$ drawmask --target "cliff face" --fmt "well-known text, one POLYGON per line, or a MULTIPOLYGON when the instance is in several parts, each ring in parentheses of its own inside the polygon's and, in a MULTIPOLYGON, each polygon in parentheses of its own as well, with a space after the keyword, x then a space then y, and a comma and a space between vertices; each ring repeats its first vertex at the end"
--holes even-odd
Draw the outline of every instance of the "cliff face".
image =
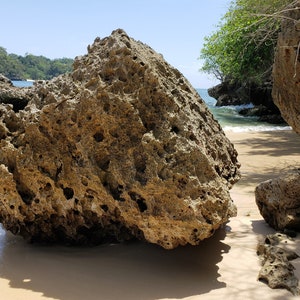
POLYGON ((169 65, 163 58, 149 47, 131 38, 122 30, 116 30, 107 38, 95 40, 94 44, 88 47, 88 54, 75 60, 73 73, 36 84, 30 91, 30 100, 23 109, 17 110, 8 102, 0 105, 0 146, 0 221, 5 228, 30 240, 71 243, 98 243, 112 239, 121 240, 136 238, 160 245, 168 249, 189 243, 195 245, 209 236, 235 213, 235 208, 228 191, 239 178, 237 154, 234 148, 198 94, 180 72, 169 65))
POLYGON ((294 9, 289 11, 286 16, 287 18, 282 21, 282 30, 279 36, 273 69, 273 77, 274 81, 272 94, 275 103, 280 110, 283 117, 290 126, 298 133, 300 133, 300 115, 299 111, 300 103, 300 21, 300 0, 294 5, 294 9))

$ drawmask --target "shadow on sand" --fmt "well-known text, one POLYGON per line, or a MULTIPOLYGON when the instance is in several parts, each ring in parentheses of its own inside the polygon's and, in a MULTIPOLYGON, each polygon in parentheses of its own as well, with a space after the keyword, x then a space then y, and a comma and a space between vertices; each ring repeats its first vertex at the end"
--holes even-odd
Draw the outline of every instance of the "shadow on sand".
POLYGON ((180 298, 207 293, 212 290, 225 287, 226 283, 218 281, 218 264, 222 259, 222 255, 228 252, 230 247, 222 242, 225 237, 225 229, 219 229, 213 237, 204 241, 198 246, 190 246, 182 247, 172 250, 165 250, 153 245, 137 242, 125 244, 103 245, 92 248, 30 245, 21 239, 3 231, 0 232, 0 277, 9 280, 10 288, 19 288, 42 293, 47 297, 64 300, 89 300, 93 299, 118 300, 148 300, 164 298, 180 298))

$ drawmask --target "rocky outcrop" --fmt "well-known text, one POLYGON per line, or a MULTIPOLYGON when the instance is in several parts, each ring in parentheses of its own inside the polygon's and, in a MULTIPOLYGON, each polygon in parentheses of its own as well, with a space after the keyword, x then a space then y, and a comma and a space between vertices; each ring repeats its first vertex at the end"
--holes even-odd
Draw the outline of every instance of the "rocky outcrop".
POLYGON ((197 93, 179 71, 173 68, 158 54, 148 46, 131 38, 122 30, 116 30, 108 37, 103 39, 97 38, 93 45, 89 46, 87 55, 75 59, 73 72, 56 78, 48 82, 37 83, 31 90, 30 100, 23 110, 14 111, 10 104, 1 104, 0 123, 1 136, 0 169, 0 221, 6 229, 31 241, 60 242, 74 244, 105 242, 112 239, 120 241, 135 238, 158 244, 168 249, 187 244, 196 245, 206 238, 237 212, 228 191, 239 178, 237 154, 234 148, 197 93))
POLYGON ((255 106, 252 108, 246 108, 239 110, 239 114, 246 116, 257 116, 259 121, 267 122, 273 124, 281 124, 285 122, 281 116, 280 111, 274 103, 272 97, 272 83, 268 80, 261 84, 240 84, 240 83, 228 80, 226 80, 218 85, 208 90, 209 95, 217 100, 216 106, 222 106, 235 105, 233 106, 248 104, 252 104, 255 106))
POLYGON ((256 202, 261 214, 269 225, 278 230, 282 231, 289 229, 300 231, 300 176, 299 171, 296 171, 262 183, 257 186, 255 192, 256 202))
POLYGON ((273 77, 274 81, 272 94, 273 94, 274 101, 280 110, 283 117, 290 126, 298 133, 300 133, 300 117, 299 113, 300 101, 300 22, 299 24, 300 16, 300 1, 296 1, 296 4, 288 10, 287 9, 286 18, 282 22, 282 29, 278 39, 277 47, 273 69, 273 77))
POLYGON ((249 97, 249 93, 245 90, 245 87, 241 87, 241 85, 233 81, 229 80, 224 80, 223 82, 207 90, 209 95, 217 100, 216 105, 217 106, 239 105, 246 104, 250 103, 249 97))
POLYGON ((1 74, 0 75, 0 103, 7 104, 11 104, 14 111, 17 112, 22 109, 24 109, 32 95, 29 93, 30 89, 24 88, 19 88, 13 87, 13 85, 11 81, 7 78, 1 74))
POLYGON ((299 290, 298 283, 299 281, 294 272, 295 268, 290 261, 298 258, 299 256, 289 248, 295 247, 295 243, 289 236, 279 233, 268 235, 263 243, 259 243, 257 250, 257 255, 259 255, 261 261, 262 267, 257 278, 261 281, 265 283, 270 287, 274 289, 279 288, 283 288, 288 290, 294 295, 299 295, 299 290))

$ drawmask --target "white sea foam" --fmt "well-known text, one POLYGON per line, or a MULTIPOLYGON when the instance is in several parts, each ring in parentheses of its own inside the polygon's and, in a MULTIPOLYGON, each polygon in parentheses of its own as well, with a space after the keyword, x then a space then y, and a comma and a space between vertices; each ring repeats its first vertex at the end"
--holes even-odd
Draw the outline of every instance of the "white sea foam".
POLYGON ((227 126, 229 125, 222 127, 225 132, 257 132, 274 131, 278 131, 291 130, 293 129, 289 126, 281 126, 267 125, 263 125, 245 126, 227 126))
POLYGON ((275 125, 264 122, 258 121, 259 117, 254 117, 244 116, 238 113, 241 110, 247 108, 252 108, 254 104, 250 104, 235 106, 227 106, 217 107, 215 106, 216 100, 208 95, 207 90, 203 89, 198 89, 199 93, 216 119, 222 127, 224 131, 239 132, 257 132, 270 131, 287 130, 291 130, 291 127, 284 125, 275 125))

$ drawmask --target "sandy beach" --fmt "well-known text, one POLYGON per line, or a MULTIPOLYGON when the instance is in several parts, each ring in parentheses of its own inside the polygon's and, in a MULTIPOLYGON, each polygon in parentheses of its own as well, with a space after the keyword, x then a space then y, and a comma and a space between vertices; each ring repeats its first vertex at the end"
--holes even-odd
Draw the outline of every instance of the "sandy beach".
MULTIPOLYGON (((242 179, 235 185, 231 192, 232 197, 238 208, 238 216, 234 218, 213 236, 196 247, 188 246, 169 251, 156 246, 138 242, 113 245, 104 245, 92 248, 75 248, 34 245, 27 244, 22 239, 0 230, 0 291, 1 299, 9 300, 42 299, 77 300, 129 300, 186 299, 192 300, 205 299, 275 299, 297 299, 285 290, 273 290, 257 280, 260 265, 256 252, 257 243, 267 234, 273 232, 261 217, 255 204, 254 189, 260 182, 277 176, 300 164, 300 137, 291 131, 271 131, 243 133, 225 132, 238 151, 241 164, 242 179)), ((300 258, 292 262, 296 268, 296 274, 300 279, 300 258)), ((300 234, 295 241, 295 251, 300 254, 300 234)))

